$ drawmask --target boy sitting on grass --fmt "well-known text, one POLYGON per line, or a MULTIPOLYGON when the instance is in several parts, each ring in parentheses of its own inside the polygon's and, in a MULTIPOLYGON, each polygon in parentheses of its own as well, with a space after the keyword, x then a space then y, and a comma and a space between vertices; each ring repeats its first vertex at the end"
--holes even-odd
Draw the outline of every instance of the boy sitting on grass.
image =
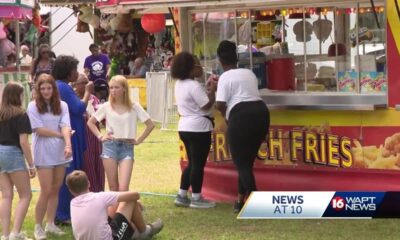
POLYGON ((86 173, 82 171, 75 170, 66 177, 66 184, 70 191, 75 197, 71 202, 71 218, 73 233, 76 240, 117 240, 140 239, 146 239, 150 238, 162 230, 163 224, 160 219, 153 223, 146 225, 142 216, 140 203, 138 201, 140 197, 138 192, 99 192, 95 193, 88 190, 90 185, 86 173), (115 205, 118 205, 116 212, 111 209, 115 209, 115 205))

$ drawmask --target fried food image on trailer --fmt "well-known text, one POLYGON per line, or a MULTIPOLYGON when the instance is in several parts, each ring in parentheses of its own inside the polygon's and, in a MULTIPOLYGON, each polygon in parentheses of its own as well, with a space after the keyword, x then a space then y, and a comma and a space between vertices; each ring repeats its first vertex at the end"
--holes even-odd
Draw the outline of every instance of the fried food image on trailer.
POLYGON ((353 140, 354 146, 351 150, 353 155, 354 161, 354 167, 362 168, 379 169, 387 169, 400 170, 400 133, 395 133, 395 134, 385 139, 384 145, 381 145, 378 147, 374 145, 370 146, 362 146, 358 140, 353 140))

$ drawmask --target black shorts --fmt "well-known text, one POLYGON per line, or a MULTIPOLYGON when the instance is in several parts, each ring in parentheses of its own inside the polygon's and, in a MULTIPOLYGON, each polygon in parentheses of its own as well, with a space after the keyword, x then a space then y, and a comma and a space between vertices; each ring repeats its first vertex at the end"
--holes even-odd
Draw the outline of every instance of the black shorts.
POLYGON ((112 230, 112 235, 114 240, 128 240, 132 238, 134 231, 130 223, 125 217, 123 214, 117 212, 114 217, 113 219, 109 218, 109 224, 112 230))

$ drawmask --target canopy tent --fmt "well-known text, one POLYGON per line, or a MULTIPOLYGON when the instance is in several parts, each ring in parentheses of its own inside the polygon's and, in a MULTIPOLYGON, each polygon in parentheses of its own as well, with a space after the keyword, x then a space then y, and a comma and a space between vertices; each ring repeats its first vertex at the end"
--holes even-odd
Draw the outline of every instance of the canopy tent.
POLYGON ((32 9, 23 7, 15 6, 6 6, 0 5, 0 18, 19 19, 24 19, 26 18, 31 19, 32 17, 32 9))
MULTIPOLYGON (((15 55, 18 56, 20 55, 20 25, 18 20, 23 19, 32 19, 32 9, 34 8, 35 4, 35 0, 0 0, 0 18, 5 18, 13 20, 17 20, 16 29, 16 40, 15 45, 17 46, 15 55)), ((19 72, 20 68, 20 62, 18 61, 16 63, 17 69, 19 72)))
POLYGON ((34 0, 0 0, 0 18, 19 19, 24 19, 26 18, 31 19, 32 17, 32 8, 34 8, 35 2, 34 0))

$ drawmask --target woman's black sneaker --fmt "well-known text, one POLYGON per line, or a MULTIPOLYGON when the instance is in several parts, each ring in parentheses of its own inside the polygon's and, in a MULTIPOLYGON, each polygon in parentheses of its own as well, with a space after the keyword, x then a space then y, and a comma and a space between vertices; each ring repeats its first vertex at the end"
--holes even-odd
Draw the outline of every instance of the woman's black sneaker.
POLYGON ((244 206, 244 202, 240 201, 235 201, 234 206, 234 213, 239 213, 243 207, 244 206))
POLYGON ((54 222, 56 226, 71 226, 71 221, 69 220, 62 221, 56 218, 54 222))

